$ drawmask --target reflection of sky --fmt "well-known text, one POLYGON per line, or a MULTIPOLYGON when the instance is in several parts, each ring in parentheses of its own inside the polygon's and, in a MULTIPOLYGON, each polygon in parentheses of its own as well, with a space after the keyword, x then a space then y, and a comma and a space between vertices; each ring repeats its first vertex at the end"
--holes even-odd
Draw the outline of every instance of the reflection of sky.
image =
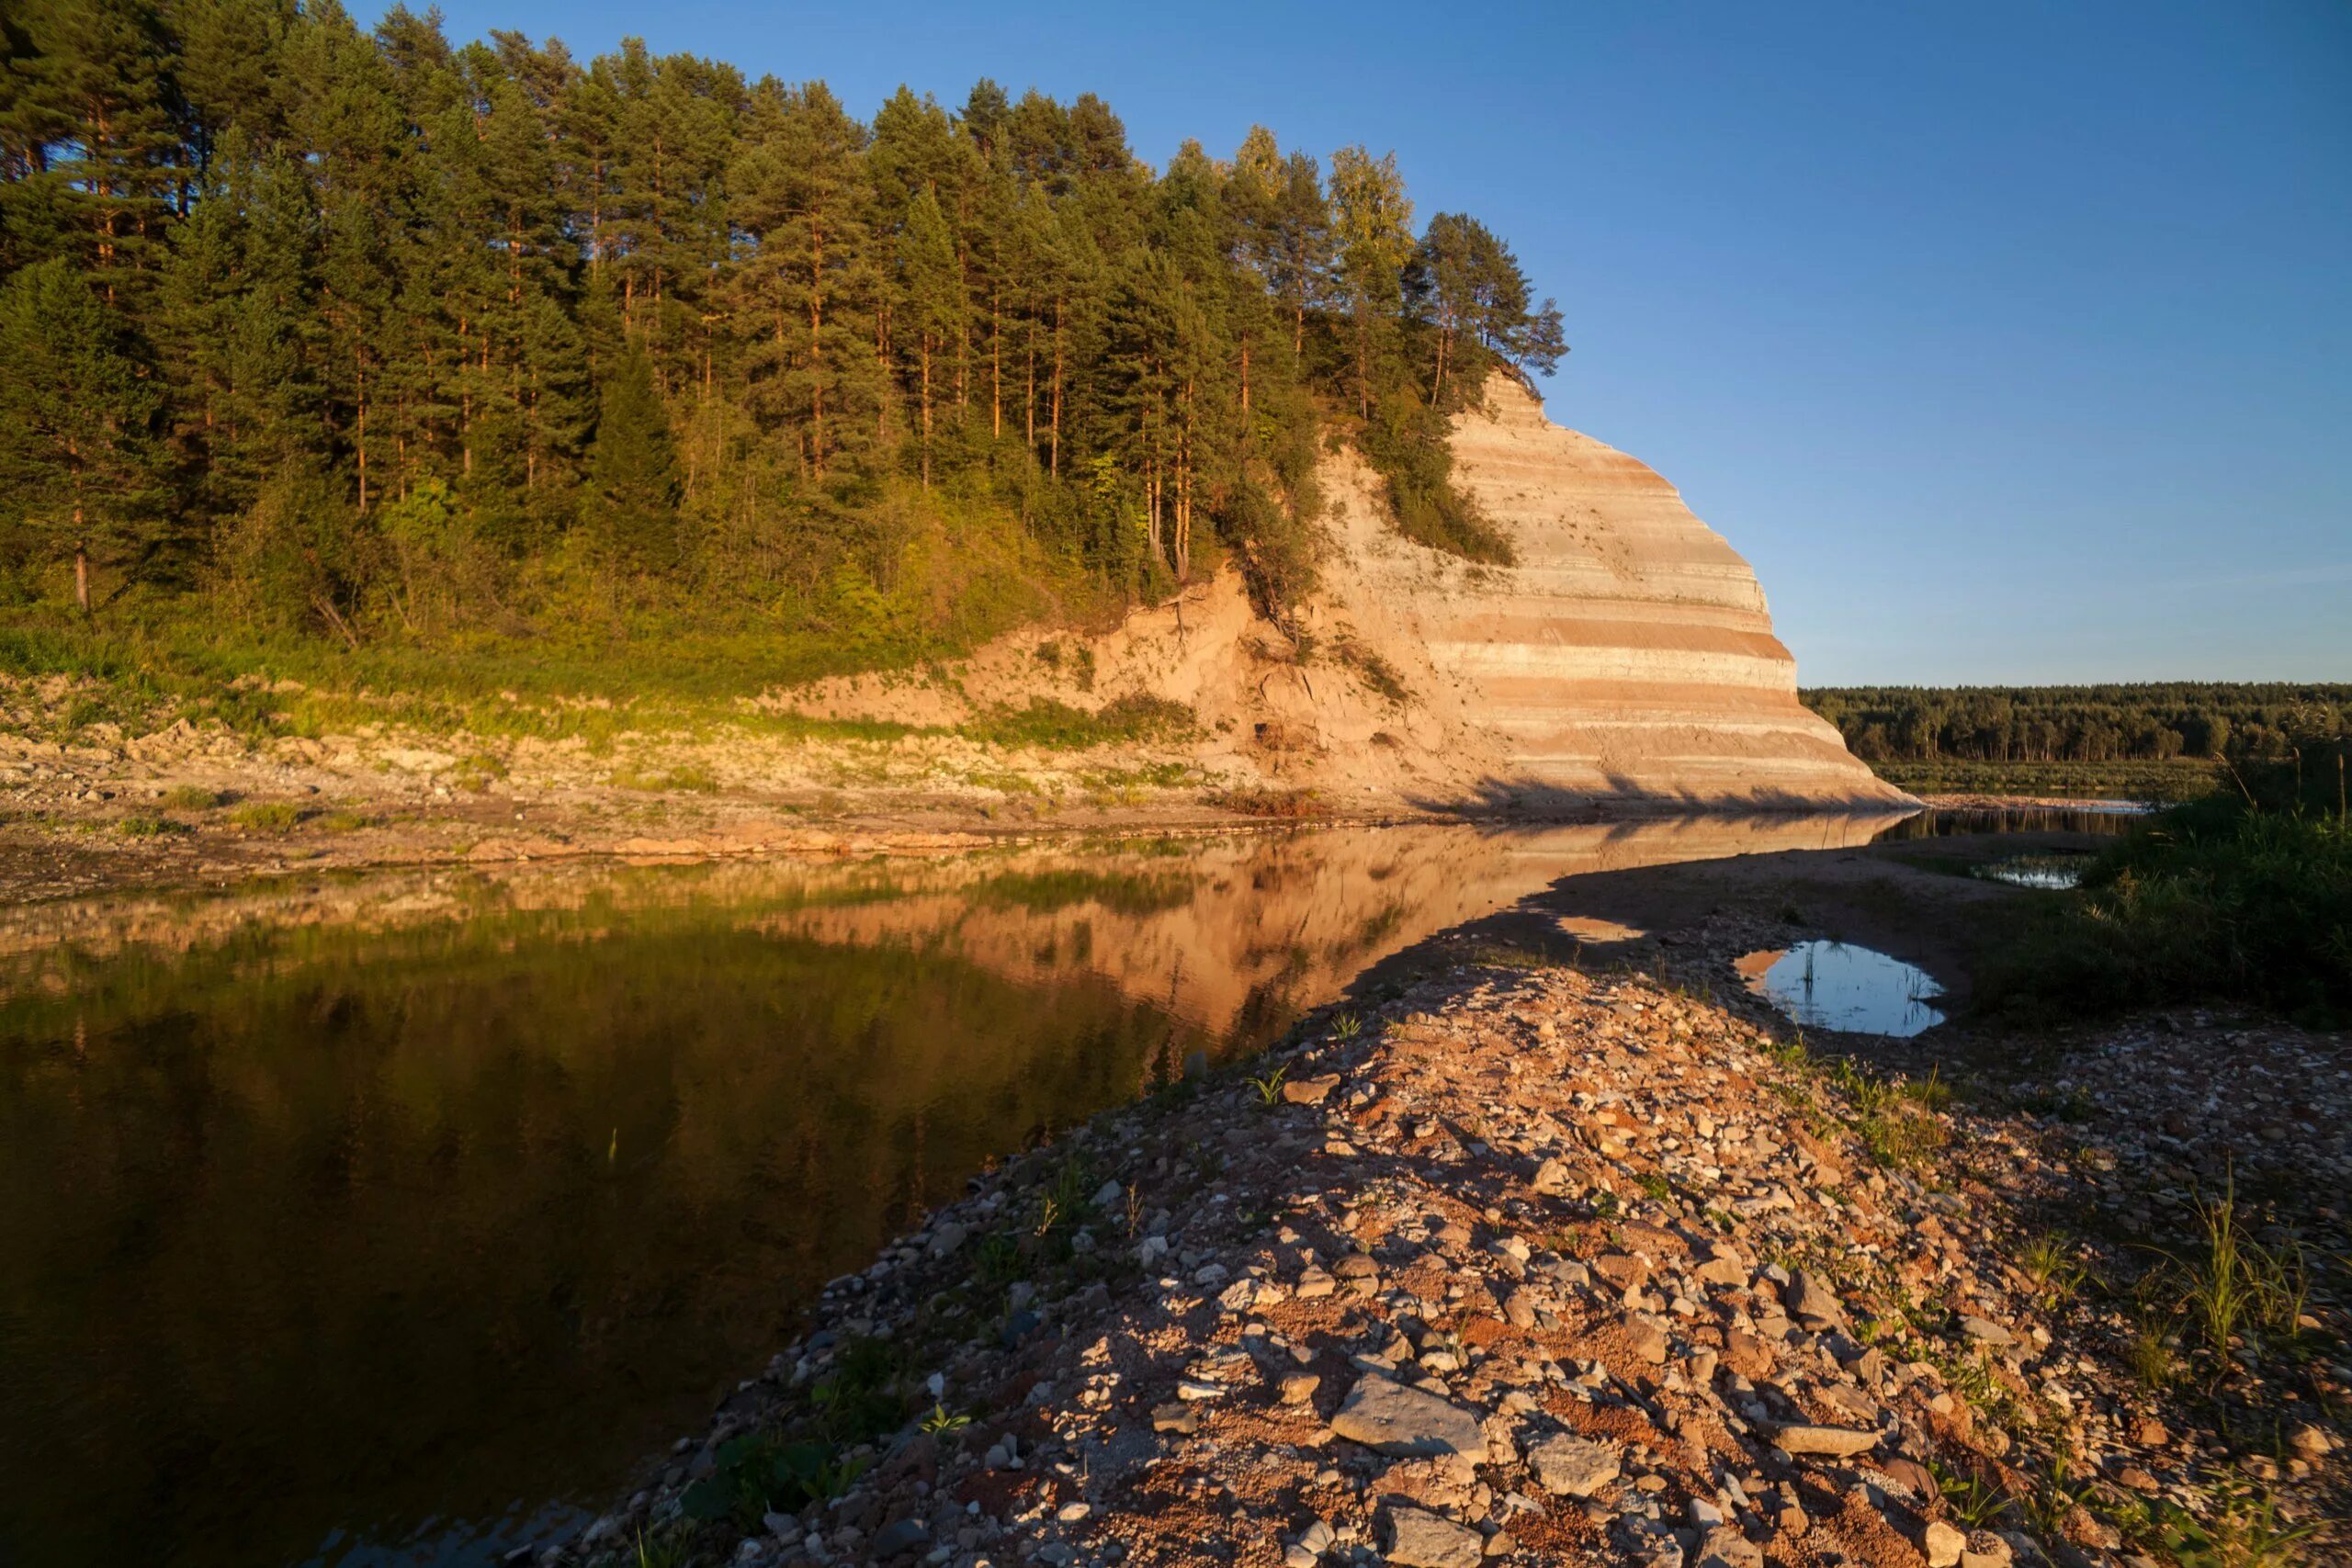
POLYGON ((1974 868, 1979 877, 2018 886, 2041 890, 2068 890, 2080 886, 2085 865, 2079 858, 2020 857, 2011 860, 1988 863, 1974 868))
POLYGON ((1942 994, 1942 987, 1920 969, 1869 949, 1818 940, 1799 944, 1773 960, 1760 975, 1750 972, 1748 985, 1804 1027, 1894 1036, 1912 1036, 1944 1021, 1944 1015, 1927 1001, 1942 994))

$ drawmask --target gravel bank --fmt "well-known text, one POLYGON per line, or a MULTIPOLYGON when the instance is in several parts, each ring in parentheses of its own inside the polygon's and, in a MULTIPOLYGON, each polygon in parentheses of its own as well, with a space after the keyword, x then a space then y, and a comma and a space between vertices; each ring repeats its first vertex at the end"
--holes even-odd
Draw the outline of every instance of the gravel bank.
POLYGON ((2335 1191, 2233 1193, 2253 1256, 2301 1268, 2299 1298, 2266 1296, 2211 1346, 2194 1296, 2215 1201, 2216 1125, 2275 1149, 2274 1129, 2332 1114, 2317 1150, 2336 1173, 2351 1100, 2342 1038, 2264 1032, 2257 1075, 2192 1069, 2236 1031, 2162 1021, 2073 1043, 2020 1092, 1951 1102, 1939 1087, 1859 1074, 1804 1055, 1758 1021, 1637 976, 1479 967, 1441 975, 1361 1015, 1329 1011, 1239 1077, 1177 1085, 1006 1165, 857 1275, 833 1282, 796 1341, 582 1539, 539 1551, 545 1562, 1330 1563, 1637 1562, 1660 1568, 2296 1561, 2226 1554, 2310 1527, 2281 1552, 2341 1562, 2346 1384, 2335 1191))

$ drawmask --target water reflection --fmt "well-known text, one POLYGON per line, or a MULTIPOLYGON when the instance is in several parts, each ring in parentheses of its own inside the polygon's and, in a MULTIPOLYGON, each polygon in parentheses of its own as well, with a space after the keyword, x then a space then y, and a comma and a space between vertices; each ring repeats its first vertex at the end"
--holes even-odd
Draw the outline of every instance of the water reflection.
POLYGON ((1944 1021, 1944 1015, 1928 1001, 1942 994, 1942 987, 1921 969, 1870 949, 1827 941, 1807 941, 1787 950, 1767 950, 1747 955, 1734 964, 1753 992, 1766 998, 1802 1027, 1898 1037, 1914 1035, 1944 1021))
POLYGON ((439 872, 272 885, 216 896, 139 896, 0 911, 0 1562, 485 1563, 610 1488, 788 1336, 797 1307, 991 1156, 1132 1096, 1198 1049, 1220 1055, 1262 1043, 1387 953, 1579 872, 1868 840, 1885 818, 1648 821, 1501 834, 1468 828, 1339 831, 1019 850, 928 861, 439 872))
POLYGON ((2079 886, 2092 857, 2077 854, 2030 854, 1977 863, 1970 868, 1971 874, 1980 878, 2038 890, 2069 890, 2079 886))
POLYGON ((2122 836, 2140 825, 2155 808, 2137 802, 2107 802, 2065 807, 1931 807, 1886 824, 1876 836, 1876 841, 1895 841, 1988 833, 2064 832, 2107 836, 2122 836))

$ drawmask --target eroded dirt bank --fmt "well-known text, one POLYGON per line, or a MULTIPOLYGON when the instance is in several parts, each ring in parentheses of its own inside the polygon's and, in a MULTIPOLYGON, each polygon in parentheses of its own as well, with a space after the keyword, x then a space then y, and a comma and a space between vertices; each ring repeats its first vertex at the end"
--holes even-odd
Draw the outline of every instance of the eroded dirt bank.
MULTIPOLYGON (((1764 1566, 2341 1561, 2345 1505, 2341 1183, 2352 1175, 2346 1042, 2255 1021, 2181 1012, 2084 1032, 1980 1040, 1924 1082, 1804 1052, 1758 1003, 1710 999, 1768 883, 1695 919, 1645 933, 1653 978, 1587 945, 1571 968, 1491 924, 1448 933, 1314 1019, 1247 1071, 1174 1087, 974 1181, 972 1195, 827 1291, 808 1326, 613 1513, 544 1561, 790 1562, 1371 1562, 1464 1568, 1488 1562, 1764 1566), (2282 1266, 2275 1282, 2245 1269, 2243 1315, 2213 1318, 2211 1223, 2223 1201, 2251 1255, 2282 1266)), ((1672 917, 1668 871, 1629 874, 1619 912, 1672 917)))

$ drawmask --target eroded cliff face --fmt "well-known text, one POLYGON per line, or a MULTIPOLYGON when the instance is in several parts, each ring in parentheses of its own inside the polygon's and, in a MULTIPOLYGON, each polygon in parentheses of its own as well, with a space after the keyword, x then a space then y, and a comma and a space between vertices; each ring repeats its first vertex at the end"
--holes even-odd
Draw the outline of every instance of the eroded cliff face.
POLYGON ((1331 544, 1316 591, 1286 633, 1254 615, 1236 572, 1222 570, 1091 640, 1037 627, 1000 639, 939 679, 901 672, 830 681, 778 695, 778 703, 812 715, 956 726, 986 708, 1046 697, 1088 709, 1132 694, 1181 702, 1199 718, 1199 734, 1174 750, 1213 784, 1314 789, 1326 806, 1346 810, 1489 808, 1558 816, 1596 807, 1876 807, 1906 803, 1848 753, 1835 729, 1798 704, 1793 659, 1774 635, 1762 592, 1747 563, 1648 467, 1587 436, 1551 424, 1523 386, 1498 377, 1483 409, 1460 417, 1453 434, 1457 478, 1517 548, 1517 565, 1483 567, 1411 543, 1395 530, 1376 476, 1351 451, 1329 457, 1321 473, 1331 544))
POLYGON ((1535 399, 1514 379, 1494 378, 1485 409, 1458 418, 1453 440, 1457 479, 1516 546, 1518 563, 1429 614, 1426 636, 1434 665, 1465 682, 1467 716, 1498 737, 1510 779, 1527 785, 1589 794, 1749 801, 1899 798, 1848 752, 1835 729, 1798 703, 1794 659, 1774 633, 1763 592, 1746 559, 1689 510, 1675 489, 1646 465, 1587 435, 1550 423, 1535 399))

